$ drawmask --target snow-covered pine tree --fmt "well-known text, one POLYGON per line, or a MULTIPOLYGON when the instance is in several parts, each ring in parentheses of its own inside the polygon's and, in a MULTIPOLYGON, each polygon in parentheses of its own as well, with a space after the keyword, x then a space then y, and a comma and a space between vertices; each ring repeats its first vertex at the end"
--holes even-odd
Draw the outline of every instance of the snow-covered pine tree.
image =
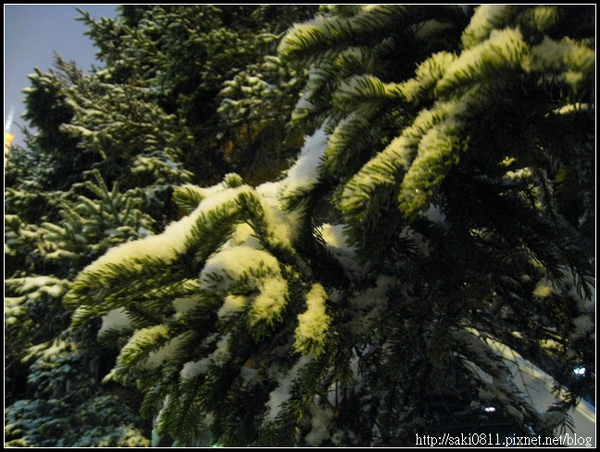
MULTIPOLYGON (((78 328, 70 328, 71 312, 63 306, 62 299, 76 273, 108 249, 126 241, 146 236, 152 229, 154 221, 140 210, 143 200, 139 188, 120 193, 117 183, 110 191, 98 171, 91 171, 86 181, 75 185, 70 192, 38 193, 34 196, 14 185, 6 191, 5 243, 6 269, 8 277, 5 281, 5 355, 7 396, 5 414, 5 438, 7 446, 147 446, 149 442, 143 430, 143 423, 136 411, 135 400, 125 403, 121 396, 131 395, 131 391, 122 391, 116 385, 109 389, 99 381, 110 366, 114 350, 99 345, 97 341, 98 325, 91 323, 78 328), (27 206, 40 199, 56 207, 62 220, 55 223, 47 221, 40 215, 37 222, 26 223, 27 206)), ((21 188, 31 189, 32 184, 22 181, 21 188)), ((11 158, 11 165, 18 163, 11 158)))
MULTIPOLYGON (((227 86, 230 94, 254 105, 245 79, 232 90, 225 82, 248 66, 248 74, 275 84, 287 78, 292 72, 281 64, 260 65, 263 74, 255 72, 257 62, 277 45, 277 35, 289 27, 293 20, 304 20, 314 7, 289 7, 283 10, 266 6, 217 9, 209 6, 189 7, 123 7, 118 21, 103 19, 97 23, 83 14, 106 68, 94 68, 89 75, 57 56, 56 69, 44 74, 37 69, 27 90, 27 118, 39 132, 29 141, 28 148, 13 152, 6 171, 5 211, 7 215, 5 252, 7 283, 6 363, 7 403, 5 432, 7 444, 35 446, 95 446, 148 444, 138 418, 114 398, 117 391, 129 407, 136 406, 135 393, 113 384, 97 384, 114 361, 113 350, 99 347, 96 338, 100 321, 68 329, 71 312, 62 308, 62 296, 71 284, 71 277, 108 247, 148 233, 149 213, 157 230, 176 216, 170 194, 171 186, 189 180, 193 169, 195 182, 204 183, 223 174, 216 158, 202 161, 201 157, 225 152, 215 135, 221 130, 218 93, 227 86), (117 181, 125 192, 107 188, 117 181), (264 41, 255 40, 260 31, 264 41)), ((302 80, 301 74, 285 88, 271 87, 272 103, 282 107, 277 121, 284 125, 302 80)), ((263 143, 263 150, 284 159, 289 151, 281 147, 272 151, 263 143)), ((245 157, 233 165, 244 173, 250 165, 245 157)), ((250 121, 262 122, 261 115, 254 115, 250 121)))
MULTIPOLYGON (((145 100, 154 103, 169 115, 174 115, 179 126, 193 137, 193 145, 186 147, 182 155, 186 170, 193 172, 195 183, 218 182, 227 172, 236 171, 248 178, 261 177, 254 173, 262 173, 262 182, 266 177, 275 178, 289 157, 298 153, 298 143, 284 144, 285 124, 303 80, 304 73, 293 74, 289 67, 276 60, 263 61, 264 57, 273 55, 282 35, 293 22, 305 20, 314 14, 315 6, 290 5, 284 8, 266 5, 233 5, 222 7, 207 5, 159 5, 148 7, 124 5, 120 7, 121 15, 117 20, 103 18, 97 21, 84 12, 83 19, 99 48, 98 57, 107 63, 107 70, 100 75, 103 81, 120 86, 132 85, 145 92, 145 100), (261 160, 270 160, 271 171, 266 170, 261 160), (265 102, 257 105, 259 95, 265 102), (218 95, 226 87, 226 94, 218 95)), ((180 139, 178 146, 184 147, 180 139)))
POLYGON ((309 81, 295 110, 293 125, 309 135, 297 162, 280 181, 251 187, 233 173, 209 189, 188 185, 176 188, 175 199, 187 215, 160 234, 113 248, 81 272, 64 300, 75 309, 75 326, 102 315, 104 340, 123 345, 110 379, 138 387, 145 395, 141 411, 155 420, 157 430, 184 445, 415 445, 415 434, 436 434, 456 426, 494 433, 486 406, 495 408, 494 420, 516 435, 550 435, 568 422, 568 413, 594 377, 593 245, 594 169, 594 10, 587 7, 531 6, 443 6, 355 5, 324 7, 312 21, 294 26, 279 45, 281 57, 309 70, 309 81), (518 352, 553 374, 558 392, 555 405, 539 407, 520 389, 507 364, 518 352), (585 366, 585 376, 573 378, 574 367, 585 366))

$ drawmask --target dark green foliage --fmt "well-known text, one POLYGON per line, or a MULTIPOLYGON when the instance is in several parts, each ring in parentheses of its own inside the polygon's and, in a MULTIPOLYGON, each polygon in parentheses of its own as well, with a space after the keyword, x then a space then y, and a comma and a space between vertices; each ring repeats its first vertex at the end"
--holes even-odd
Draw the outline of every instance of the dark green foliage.
MULTIPOLYGON (((135 404, 117 405, 117 397, 99 382, 110 367, 102 364, 115 350, 99 347, 96 337, 98 325, 94 323, 78 328, 70 328, 72 312, 65 309, 62 299, 76 273, 112 246, 151 233, 152 220, 140 211, 141 201, 139 189, 121 194, 116 183, 110 191, 97 171, 92 171, 84 183, 72 185, 72 192, 49 196, 40 191, 37 196, 52 203, 59 211, 60 221, 50 223, 41 216, 33 223, 24 223, 17 214, 26 212, 30 197, 26 192, 13 189, 7 192, 7 214, 5 252, 7 256, 5 306, 5 318, 7 405, 7 444, 14 446, 113 445, 146 445, 148 441, 143 437, 141 420, 135 414, 135 404)), ((27 188, 26 180, 22 180, 19 189, 27 188)), ((19 162, 11 160, 11 166, 19 162)))
MULTIPOLYGON (((143 90, 147 99, 154 103, 167 115, 174 115, 180 131, 186 131, 194 142, 185 147, 180 139, 176 143, 185 151, 180 159, 193 174, 196 182, 218 182, 227 172, 235 171, 248 176, 261 170, 254 162, 260 155, 271 160, 274 156, 284 162, 298 147, 294 144, 281 146, 284 136, 281 132, 301 86, 302 74, 294 74, 282 64, 262 62, 265 57, 274 53, 280 35, 296 20, 306 19, 316 8, 291 6, 275 13, 272 6, 232 6, 220 8, 208 5, 142 7, 125 5, 121 7, 123 17, 116 21, 104 19, 96 21, 86 14, 82 18, 90 28, 88 34, 95 39, 100 50, 99 57, 107 61, 107 70, 98 73, 99 78, 110 84, 123 85, 143 90), (227 86, 231 96, 236 87, 245 90, 243 95, 250 103, 268 99, 255 91, 249 96, 247 79, 249 75, 271 85, 270 105, 253 106, 253 116, 241 122, 240 115, 230 112, 227 118, 221 114, 219 93, 227 86), (299 82, 289 83, 294 76, 299 82)), ((276 177, 281 165, 261 178, 276 177)))

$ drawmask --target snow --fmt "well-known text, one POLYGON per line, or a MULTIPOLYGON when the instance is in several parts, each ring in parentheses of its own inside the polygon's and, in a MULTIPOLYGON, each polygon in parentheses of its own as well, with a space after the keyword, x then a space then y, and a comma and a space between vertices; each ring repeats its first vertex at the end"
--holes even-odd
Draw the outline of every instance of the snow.
POLYGON ((446 217, 444 213, 438 208, 440 207, 433 205, 435 204, 430 204, 428 209, 424 214, 426 218, 435 223, 441 224, 445 224, 446 217))
MULTIPOLYGON (((136 330, 128 342, 122 349, 119 358, 126 362, 134 362, 139 361, 139 358, 143 356, 148 347, 159 342, 163 342, 167 338, 166 345, 160 346, 155 350, 151 350, 145 358, 142 367, 149 368, 155 368, 161 365, 170 356, 172 356, 174 349, 178 341, 177 337, 168 341, 169 330, 166 325, 160 324, 149 327, 136 330)), ((114 368, 109 375, 115 372, 114 368)))
MULTIPOLYGON (((71 350, 72 345, 71 343, 60 338, 56 338, 52 341, 46 342, 32 346, 27 349, 27 353, 23 359, 23 361, 29 360, 34 357, 43 361, 53 362, 63 357, 63 352, 71 350)), ((36 376, 34 374, 30 374, 29 379, 36 376)))
POLYGON ((207 359, 203 359, 198 361, 185 363, 183 367, 180 372, 180 378, 183 380, 189 380, 199 375, 206 373, 209 367, 209 363, 207 359))
MULTIPOLYGON (((272 255, 265 251, 243 245, 224 249, 209 258, 200 274, 200 285, 225 297, 233 285, 242 281, 250 288, 258 290, 250 308, 249 314, 251 325, 254 325, 262 320, 266 320, 270 323, 277 318, 287 302, 288 290, 287 283, 282 276, 277 259, 272 255)), ((218 314, 223 316, 240 309, 245 301, 235 297, 226 299, 218 314)))
POLYGON ((345 185, 339 205, 342 211, 351 212, 362 208, 370 199, 378 186, 393 185, 398 168, 402 166, 408 166, 408 161, 407 154, 410 152, 407 139, 403 136, 395 138, 385 149, 374 157, 361 168, 361 170, 354 175, 349 182, 345 185))
MULTIPOLYGON (((228 358, 229 354, 229 342, 231 338, 231 333, 227 333, 222 335, 217 342, 215 350, 207 357, 199 361, 195 367, 196 370, 200 370, 209 365, 218 365, 224 362, 228 358)), ((215 335, 211 335, 206 341, 207 342, 212 341, 215 335)))
MULTIPOLYGON (((28 277, 7 279, 4 284, 11 286, 16 293, 26 295, 20 299, 24 300, 28 299, 37 299, 41 297, 45 294, 53 298, 58 298, 64 294, 69 288, 69 281, 59 279, 49 276, 32 276, 28 277)), ((16 315, 14 311, 12 315, 16 315)), ((19 300, 15 298, 14 300, 19 300)))
POLYGON ((473 15, 469 24, 463 33, 462 41, 464 46, 468 48, 487 39, 494 28, 501 27, 507 17, 511 14, 512 6, 506 5, 482 5, 477 7, 473 15))
POLYGON ((529 72, 542 71, 546 72, 553 71, 562 75, 564 80, 576 87, 583 78, 585 74, 593 74, 595 62, 595 53, 593 49, 579 45, 572 41, 567 40, 555 41, 546 35, 541 43, 532 47, 527 59, 523 63, 523 68, 529 72))
POLYGON ((159 235, 148 236, 140 240, 125 243, 119 246, 110 249, 102 256, 84 269, 84 273, 100 272, 110 264, 117 264, 134 263, 136 259, 142 259, 151 255, 169 262, 173 260, 176 256, 184 250, 185 239, 194 223, 203 211, 199 207, 190 215, 177 222, 172 223, 166 227, 165 231, 159 235))
POLYGON ((537 283, 535 288, 533 292, 533 296, 539 298, 546 298, 552 294, 554 290, 553 291, 553 286, 551 281, 546 278, 541 278, 537 283))
POLYGON ((316 131, 312 136, 307 137, 301 150, 299 158, 295 163, 288 171, 286 178, 280 183, 282 188, 282 196, 291 195, 296 190, 303 188, 309 188, 316 182, 318 175, 318 167, 327 147, 327 133, 321 128, 316 131))
POLYGON ((318 230, 322 237, 325 241, 328 247, 332 249, 349 249, 347 241, 347 238, 344 233, 344 225, 332 225, 328 223, 324 223, 319 226, 318 230))
POLYGON ((231 283, 245 276, 250 278, 250 283, 257 283, 261 281, 251 274, 251 270, 259 271, 261 275, 281 275, 277 259, 272 255, 265 251, 247 246, 238 246, 225 249, 213 255, 206 261, 205 265, 200 274, 200 284, 218 293, 222 293, 229 289, 231 283))
POLYGON ((211 196, 206 197, 191 214, 178 221, 169 224, 161 234, 148 236, 136 241, 127 242, 110 249, 103 255, 84 269, 83 273, 95 273, 100 274, 112 265, 127 265, 133 268, 141 268, 139 261, 150 257, 162 260, 167 263, 171 262, 180 254, 185 251, 188 241, 192 236, 192 228, 202 218, 209 227, 208 212, 218 208, 234 208, 236 199, 240 194, 249 192, 252 188, 245 186, 229 189, 220 186, 210 190, 206 190, 207 194, 212 192, 211 196))
POLYGON ((270 393, 269 400, 267 403, 268 412, 267 417, 269 421, 274 421, 282 408, 284 403, 291 397, 291 392, 292 386, 301 369, 313 359, 312 355, 305 355, 300 357, 300 358, 289 371, 284 374, 277 377, 279 384, 277 388, 270 393))
POLYGON ((298 117, 297 116, 297 112, 302 110, 309 109, 309 110, 314 108, 314 106, 308 99, 306 95, 303 95, 297 102, 292 114, 292 118, 298 117))
POLYGON ((255 198, 259 200, 263 211, 263 215, 269 229, 268 231, 269 235, 268 240, 270 245, 280 246, 285 248, 289 251, 293 251, 293 241, 296 237, 297 231, 294 224, 290 222, 290 217, 280 209, 275 200, 258 196, 255 198))
POLYGON ((165 362, 171 358, 172 358, 187 333, 184 333, 171 339, 163 346, 157 350, 150 352, 144 364, 143 368, 157 368, 165 362))
POLYGON ((311 429, 305 438, 307 443, 312 446, 319 446, 324 441, 329 438, 329 425, 334 417, 334 411, 330 408, 325 408, 315 404, 311 406, 311 429))
POLYGON ((306 296, 307 311, 298 315, 298 325, 295 331, 296 340, 294 345, 297 351, 303 352, 310 351, 313 343, 323 344, 330 323, 332 319, 326 312, 326 306, 327 294, 322 285, 315 283, 306 296))
POLYGON ((478 76, 489 67, 493 70, 496 71, 503 67, 513 66, 515 67, 521 64, 522 60, 528 49, 519 30, 508 28, 502 30, 493 30, 490 35, 489 39, 475 46, 463 51, 458 58, 451 63, 443 77, 438 83, 436 90, 442 91, 457 84, 465 80, 470 80, 478 76))
POLYGON ((12 325, 16 324, 20 322, 19 318, 28 311, 26 307, 22 305, 27 301, 27 296, 23 296, 19 297, 5 297, 5 325, 12 325))
POLYGON ((99 336, 109 329, 127 329, 133 327, 133 324, 127 314, 125 308, 121 307, 120 308, 114 309, 108 312, 106 315, 102 316, 102 324, 100 329, 97 336, 99 336))
POLYGON ((242 223, 237 225, 232 236, 225 246, 235 246, 244 245, 251 248, 260 248, 261 246, 259 239, 255 236, 252 227, 246 223, 242 223))
POLYGON ((261 292, 256 298, 253 303, 249 313, 251 327, 255 325, 265 319, 268 323, 272 323, 274 319, 278 319, 282 310, 286 304, 288 296, 288 289, 287 282, 281 277, 274 277, 270 278, 264 278, 260 285, 261 292))
POLYGON ((562 70, 567 56, 572 50, 574 46, 573 43, 566 41, 559 42, 554 40, 547 36, 545 36, 542 42, 531 49, 527 63, 526 69, 530 71, 534 71, 543 69, 557 72, 562 70))
POLYGON ((247 297, 240 295, 228 294, 224 299, 223 304, 217 313, 219 318, 224 317, 232 313, 236 313, 242 311, 245 306, 246 306, 248 301, 247 297))
POLYGON ((31 292, 36 289, 47 288, 50 286, 52 286, 56 288, 50 291, 53 293, 66 283, 63 280, 49 276, 30 276, 32 277, 18 278, 14 278, 10 280, 12 286, 18 285, 17 293, 22 293, 20 294, 31 292))

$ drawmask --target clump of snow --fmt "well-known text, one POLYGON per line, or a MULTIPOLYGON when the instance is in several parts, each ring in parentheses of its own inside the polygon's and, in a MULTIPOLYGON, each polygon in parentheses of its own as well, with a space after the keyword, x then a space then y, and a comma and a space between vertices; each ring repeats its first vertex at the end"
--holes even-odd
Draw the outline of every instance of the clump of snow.
POLYGON ((446 223, 445 222, 446 218, 445 214, 441 211, 439 207, 434 205, 435 204, 430 204, 429 209, 425 212, 424 216, 431 221, 435 223, 442 224, 446 223))
POLYGON ((248 277, 250 282, 257 282, 251 271, 252 269, 259 270, 261 274, 281 275, 278 262, 276 258, 268 252, 244 245, 225 249, 212 255, 206 262, 200 274, 200 282, 201 286, 205 286, 218 293, 225 293, 233 282, 244 276, 248 277))
POLYGON ((27 353, 23 359, 28 360, 35 356, 37 358, 41 358, 42 360, 52 362, 58 360, 66 352, 70 351, 72 345, 71 343, 60 338, 57 338, 51 341, 32 346, 27 349, 27 353))
POLYGON ((99 336, 109 329, 118 329, 118 330, 131 328, 133 324, 126 311, 124 307, 121 307, 116 309, 110 310, 106 315, 102 316, 102 324, 100 329, 98 333, 99 336))
POLYGON ((229 354, 229 342, 231 338, 231 334, 227 333, 220 338, 217 343, 216 348, 212 354, 210 355, 209 360, 212 360, 214 362, 222 362, 226 360, 229 354))
POLYGON ((436 89, 440 92, 464 81, 480 77, 482 72, 489 68, 495 71, 503 67, 517 67, 521 65, 528 50, 527 46, 520 31, 515 29, 508 28, 501 30, 493 30, 488 39, 462 52, 459 57, 450 64, 441 80, 437 84, 436 89))
POLYGON ((286 304, 288 296, 288 289, 287 282, 281 277, 273 277, 271 278, 265 278, 260 285, 260 293, 256 298, 253 303, 249 313, 250 321, 250 325, 255 325, 265 319, 268 323, 272 323, 274 319, 278 319, 286 304))
POLYGON ((65 290, 67 283, 63 280, 49 276, 29 276, 31 277, 17 278, 13 278, 5 282, 15 289, 17 293, 22 294, 33 292, 43 292, 53 296, 60 296, 65 290))
POLYGON ((281 183, 281 191, 284 196, 291 194, 296 190, 302 188, 308 188, 316 182, 318 174, 318 167, 327 147, 327 135, 321 127, 311 136, 307 137, 301 151, 298 159, 293 166, 289 169, 286 177, 281 183))
MULTIPOLYGON (((278 261, 274 256, 265 251, 245 246, 238 246, 224 249, 209 258, 200 274, 200 284, 218 294, 225 297, 233 285, 242 281, 249 287, 258 291, 254 298, 249 313, 251 326, 262 320, 271 321, 279 316, 287 301, 288 291, 287 283, 282 276, 278 261)), ((221 316, 226 315, 231 309, 236 310, 240 308, 241 299, 229 298, 219 312, 221 316)))
POLYGON ((537 283, 532 295, 537 298, 546 298, 553 293, 553 286, 550 280, 543 278, 537 283))
POLYGON ((538 72, 543 73, 554 72, 560 75, 566 81, 575 87, 583 80, 585 75, 592 75, 594 72, 595 58, 595 51, 585 46, 579 45, 572 41, 567 39, 556 41, 546 35, 541 43, 532 47, 527 58, 523 60, 522 67, 528 72, 538 72))
POLYGON ((334 413, 332 409, 328 407, 322 407, 316 404, 311 407, 311 431, 306 435, 305 439, 308 444, 312 446, 318 446, 330 437, 329 430, 329 425, 334 417, 334 413))
POLYGON ((271 200, 271 201, 262 197, 257 196, 263 211, 264 218, 268 226, 268 237, 265 237, 271 245, 278 245, 291 250, 293 249, 292 243, 298 231, 292 226, 295 226, 285 212, 271 200))
POLYGON ((348 248, 347 238, 344 233, 344 225, 333 225, 326 223, 319 226, 318 230, 324 240, 329 247, 337 249, 343 249, 348 248))
POLYGON ((326 248, 333 254, 342 265, 346 272, 349 272, 357 274, 363 272, 364 270, 355 258, 355 248, 349 245, 347 238, 344 232, 346 226, 343 224, 332 225, 328 223, 324 223, 317 228, 316 232, 321 235, 325 243, 326 248))
POLYGON ((246 223, 240 223, 235 229, 233 234, 228 242, 225 246, 235 246, 244 245, 253 248, 260 248, 260 243, 258 239, 254 234, 252 227, 246 223))
POLYGON ((226 316, 230 314, 242 311, 246 305, 248 301, 247 297, 242 295, 228 294, 224 299, 223 304, 217 313, 219 318, 226 316))
POLYGON ((298 360, 290 370, 283 375, 278 376, 277 380, 279 383, 278 387, 270 393, 269 400, 266 404, 268 409, 267 416, 267 420, 274 421, 282 408, 284 403, 291 397, 291 392, 292 386, 301 369, 313 359, 313 355, 304 355, 298 360))
MULTIPOLYGON (((166 325, 161 324, 136 330, 122 349, 118 359, 127 362, 141 363, 141 367, 152 368, 160 366, 164 360, 171 356, 177 347, 180 339, 168 339, 169 331, 166 325)), ((110 373, 114 373, 115 369, 114 370, 110 373)))
POLYGON ((488 38, 492 30, 503 27, 508 18, 513 15, 514 7, 507 5, 479 5, 476 9, 468 25, 463 33, 462 40, 464 48, 469 48, 479 43, 488 38))
POLYGON ((203 374, 207 372, 209 365, 207 359, 203 359, 198 361, 185 363, 180 372, 180 378, 183 380, 188 380, 192 379, 197 376, 203 374))
POLYGON ((298 325, 295 331, 295 347, 297 351, 304 352, 311 352, 316 344, 323 344, 327 330, 332 319, 326 312, 326 305, 327 295, 322 285, 315 283, 306 296, 307 311, 298 315, 298 325))
POLYGON ((178 221, 172 223, 165 228, 164 232, 158 235, 148 236, 142 239, 125 243, 119 246, 109 249, 106 253, 84 269, 83 273, 99 272, 105 267, 111 264, 126 263, 128 262, 134 265, 135 260, 151 256, 162 259, 167 262, 171 261, 180 253, 184 251, 187 237, 198 218, 213 206, 207 206, 203 201, 194 212, 178 221))
POLYGON ((281 189, 281 182, 272 182, 268 181, 270 182, 265 182, 256 187, 255 190, 264 201, 274 206, 275 207, 279 207, 279 193, 281 189))
POLYGON ((144 368, 156 368, 160 366, 172 357, 178 349, 182 342, 186 334, 185 333, 171 339, 163 346, 159 349, 155 351, 151 351, 148 355, 146 362, 144 364, 144 368))
POLYGON ((532 47, 527 59, 523 60, 523 68, 527 71, 540 71, 544 72, 551 71, 562 73, 568 78, 569 71, 573 71, 573 76, 577 73, 585 73, 593 70, 595 59, 595 52, 591 49, 577 44, 573 41, 566 39, 560 41, 556 41, 545 35, 543 41, 539 44, 532 47))
POLYGON ((27 299, 26 295, 21 297, 5 297, 5 325, 12 325, 16 324, 20 322, 19 318, 28 311, 24 305, 27 299))
POLYGON ((561 71, 564 67, 565 57, 570 52, 573 47, 572 43, 565 41, 556 41, 545 35, 543 41, 539 44, 533 47, 530 52, 527 59, 524 63, 525 69, 529 71, 536 71, 540 70, 551 71, 561 71))
POLYGON ((87 274, 94 274, 100 276, 110 273, 110 266, 122 265, 138 271, 142 271, 141 260, 150 258, 164 261, 167 265, 184 252, 192 239, 194 225, 200 220, 206 227, 210 227, 210 218, 209 213, 219 209, 233 212, 240 207, 237 201, 242 194, 253 194, 252 188, 245 185, 233 188, 228 188, 222 184, 218 185, 204 191, 208 195, 191 214, 167 226, 162 234, 148 236, 138 240, 124 243, 108 250, 105 254, 86 267, 81 274, 84 278, 87 274))

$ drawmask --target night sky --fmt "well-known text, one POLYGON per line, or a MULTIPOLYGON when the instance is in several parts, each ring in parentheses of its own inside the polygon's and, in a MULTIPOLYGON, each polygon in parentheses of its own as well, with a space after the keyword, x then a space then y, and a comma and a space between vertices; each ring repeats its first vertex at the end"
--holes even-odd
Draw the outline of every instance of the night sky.
POLYGON ((25 121, 20 117, 24 110, 24 95, 22 89, 30 86, 28 75, 34 73, 35 66, 46 73, 53 65, 55 52, 67 61, 75 61, 80 68, 87 72, 94 65, 100 65, 95 58, 96 49, 88 36, 83 34, 88 29, 83 22, 74 19, 81 16, 77 7, 90 13, 94 18, 107 17, 117 18, 116 5, 67 4, 59 5, 30 5, 4 4, 5 35, 4 48, 5 56, 4 79, 5 101, 4 110, 5 126, 12 106, 14 109, 14 116, 10 132, 15 135, 14 144, 23 145, 20 127, 25 126, 25 121))

